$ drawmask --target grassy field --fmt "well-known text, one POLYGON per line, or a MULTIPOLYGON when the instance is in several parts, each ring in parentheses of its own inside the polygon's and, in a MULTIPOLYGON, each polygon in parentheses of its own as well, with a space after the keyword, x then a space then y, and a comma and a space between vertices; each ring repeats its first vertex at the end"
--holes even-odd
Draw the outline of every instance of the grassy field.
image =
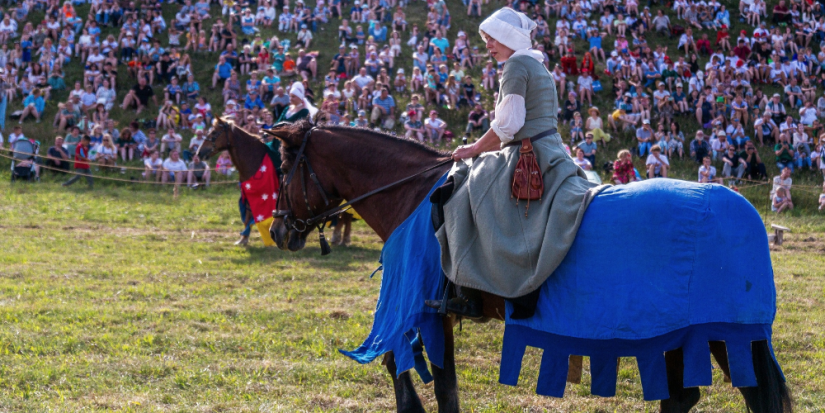
MULTIPOLYGON (((62 190, 54 183, 9 185, 5 180, 0 183, 4 201, 0 205, 0 321, 0 412, 138 411, 142 412, 295 411, 391 411, 395 405, 389 379, 380 363, 361 366, 340 355, 336 349, 353 349, 367 336, 381 278, 368 276, 376 268, 381 242, 364 224, 356 224, 353 248, 336 248, 333 254, 322 258, 314 241, 302 252, 293 255, 262 247, 255 233, 252 248, 233 247, 240 226, 234 189, 186 192, 173 201, 169 193, 146 189, 120 188, 62 190)), ((820 219, 795 217, 775 220, 794 229, 785 245, 773 251, 779 306, 773 342, 801 411, 819 412, 825 410, 825 329, 824 226, 820 219)), ((623 359, 618 380, 618 398, 604 399, 589 395, 589 375, 582 385, 568 385, 565 399, 542 398, 534 394, 540 351, 529 350, 519 388, 497 385, 502 323, 468 324, 457 335, 459 379, 464 410, 477 412, 590 411, 608 412, 656 411, 657 404, 643 402, 639 377, 633 360, 623 359)), ((745 408, 737 393, 714 370, 715 385, 705 389, 698 411, 743 412, 745 408)), ((429 410, 436 408, 431 386, 418 386, 429 410)))
MULTIPOLYGON (((0 160, 0 345, 0 412, 82 411, 201 412, 389 411, 395 407, 389 378, 378 362, 363 367, 338 354, 337 349, 353 349, 368 335, 381 277, 369 278, 380 254, 381 242, 362 222, 355 225, 354 245, 322 258, 314 241, 301 253, 291 254, 262 247, 255 233, 252 248, 233 247, 241 223, 236 210, 237 190, 231 185, 182 194, 173 200, 170 188, 97 182, 93 191, 86 190, 82 181, 69 190, 58 187, 59 179, 47 174, 38 185, 8 184, 8 161, 0 160)), ((793 193, 798 208, 785 218, 764 214, 766 225, 777 223, 793 228, 784 246, 773 250, 779 304, 774 344, 801 411, 825 412, 825 309, 825 258, 825 224, 815 211, 816 188, 800 188, 793 193)), ((592 412, 656 411, 658 404, 644 402, 634 360, 622 360, 617 398, 603 399, 589 395, 589 375, 582 385, 568 385, 565 399, 542 398, 534 394, 540 351, 528 351, 520 387, 497 385, 502 323, 465 324, 457 336, 459 378, 463 410, 477 412, 587 411, 592 412)), ((715 386, 705 389, 698 411, 742 412, 746 409, 737 393, 714 371, 715 386)), ((49 123, 64 92, 48 103, 43 124, 24 123, 25 133, 48 145, 56 135, 49 123)), ((474 32, 480 19, 468 19, 457 0, 449 0, 454 21, 448 37, 452 43, 458 28, 467 30, 474 45, 482 45, 474 32)), ((324 68, 336 49, 334 22, 318 32, 312 49, 321 51, 319 66, 324 68)), ((210 82, 214 54, 194 55, 197 79, 205 90, 210 82)), ((766 209, 768 188, 761 186, 742 190, 762 213, 766 209)), ((461 135, 466 112, 440 109, 441 115, 461 135)), ((597 165, 614 157, 619 148, 629 146, 631 136, 623 136, 598 156, 597 165)), ((696 168, 688 161, 675 161, 675 176, 694 180, 696 168)), ((409 21, 424 26, 423 3, 414 3, 407 11, 409 21)), ((418 386, 429 411, 436 408, 431 386, 418 386)), ((809 173, 794 176, 795 183, 814 186, 821 179, 809 173)), ((125 71, 119 71, 119 99, 132 83, 125 71)), ((80 74, 76 61, 68 68, 66 81, 70 87, 80 74)), ((135 116, 115 108, 112 115, 123 126, 135 116)), ((682 130, 695 131, 695 121, 683 120, 682 130)), ((412 61, 406 54, 398 63, 408 69, 412 61)), ((603 113, 608 104, 604 92, 598 101, 603 113)), ((219 102, 218 93, 205 91, 211 102, 219 102)), ((164 5, 167 19, 175 13, 173 5, 164 5)), ((155 106, 140 117, 157 114, 155 106)), ((745 27, 735 21, 732 33, 745 27)), ((9 112, 19 108, 19 101, 9 106, 9 112)), ((656 39, 674 47, 672 40, 656 39)), ((406 96, 397 100, 403 108, 406 96)))

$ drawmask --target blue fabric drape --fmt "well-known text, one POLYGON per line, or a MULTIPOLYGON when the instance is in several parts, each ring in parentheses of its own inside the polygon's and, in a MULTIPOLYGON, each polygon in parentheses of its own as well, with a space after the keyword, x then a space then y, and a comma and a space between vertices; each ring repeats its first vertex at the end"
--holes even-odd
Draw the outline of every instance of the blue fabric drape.
MULTIPOLYGON (((667 399, 668 394, 664 352, 682 347, 685 361, 685 387, 710 385, 711 367, 708 341, 726 341, 733 386, 756 386, 750 343, 767 339, 770 348, 771 327, 776 311, 776 297, 766 232, 758 212, 741 196, 721 186, 663 179, 656 179, 604 189, 589 205, 575 240, 563 262, 542 286, 535 316, 520 321, 508 318, 513 309, 508 302, 499 382, 516 385, 526 346, 544 349, 536 393, 559 397, 563 396, 570 354, 590 356, 593 394, 608 396, 615 394, 617 357, 636 357, 646 400, 667 399)), ((440 299, 443 276, 440 264, 440 248, 431 228, 429 200, 425 200, 390 237, 381 254, 384 271, 372 332, 360 347, 344 354, 364 364, 389 351, 394 351, 399 374, 416 366, 414 341, 420 336, 431 362, 439 366, 443 364, 444 340, 440 316, 423 304, 426 299, 440 299)))
POLYGON ((5 131, 6 107, 7 109, 7 98, 4 94, 0 99, 0 131, 5 131))
MULTIPOLYGON (((542 362, 539 390, 559 397, 564 388, 568 356, 572 354, 590 356, 594 394, 611 395, 615 388, 617 357, 637 357, 647 400, 667 398, 663 351, 685 349, 686 381, 686 386, 703 384, 710 375, 708 340, 727 341, 734 386, 756 386, 750 351, 751 341, 770 340, 772 323, 775 315, 775 288, 765 228, 758 213, 744 197, 722 186, 663 179, 654 179, 605 189, 589 205, 575 240, 564 261, 542 286, 536 312, 532 318, 520 320, 507 319, 500 381, 514 385, 520 368, 520 355, 526 345, 544 349, 546 361, 542 362)), ((508 303, 508 316, 513 310, 508 303)))
POLYGON ((712 385, 712 371, 709 341, 726 341, 732 385, 736 387, 752 387, 757 385, 752 358, 751 343, 755 341, 767 340, 770 345, 771 324, 708 323, 686 327, 650 339, 636 340, 613 339, 607 340, 582 339, 548 333, 517 325, 506 325, 499 380, 501 384, 517 385, 522 360, 527 346, 543 349, 536 392, 541 395, 561 398, 565 392, 569 355, 582 355, 590 357, 591 394, 611 398, 616 392, 617 361, 618 357, 635 357, 640 373, 644 399, 649 401, 669 398, 664 352, 680 348, 684 351, 684 388, 712 385))
MULTIPOLYGON (((440 246, 434 234, 431 221, 431 204, 428 196, 392 234, 384 245, 380 261, 383 266, 382 281, 371 333, 361 346, 352 351, 339 350, 345 355, 362 364, 368 363, 387 352, 393 351, 398 375, 416 366, 416 341, 420 338, 430 362, 438 366, 443 366, 444 342, 442 319, 435 310, 424 306, 425 299, 441 299, 441 288, 444 278, 440 261, 440 246)), ((445 174, 430 191, 430 193, 447 179, 445 174)), ((423 359, 419 358, 419 369, 423 359)), ((426 374, 422 374, 422 378, 427 379, 426 374)))
POLYGON ((565 259, 543 286, 535 316, 524 320, 507 320, 508 325, 520 325, 555 334, 588 339, 647 339, 691 325, 715 322, 747 324, 771 324, 775 314, 775 290, 766 231, 759 214, 744 197, 722 186, 665 179, 653 179, 632 184, 607 188, 594 199, 585 213, 579 232, 565 259))

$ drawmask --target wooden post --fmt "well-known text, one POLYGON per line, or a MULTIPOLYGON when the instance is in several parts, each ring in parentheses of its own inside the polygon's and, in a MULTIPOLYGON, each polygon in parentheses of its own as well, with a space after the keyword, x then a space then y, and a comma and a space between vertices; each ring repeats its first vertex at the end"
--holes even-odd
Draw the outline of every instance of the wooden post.
POLYGON ((567 382, 575 384, 580 384, 581 382, 583 366, 583 356, 577 355, 570 355, 569 360, 567 382))
POLYGON ((785 231, 792 232, 789 228, 774 224, 772 224, 771 227, 774 231, 774 234, 773 241, 775 245, 782 245, 784 240, 783 237, 785 231))

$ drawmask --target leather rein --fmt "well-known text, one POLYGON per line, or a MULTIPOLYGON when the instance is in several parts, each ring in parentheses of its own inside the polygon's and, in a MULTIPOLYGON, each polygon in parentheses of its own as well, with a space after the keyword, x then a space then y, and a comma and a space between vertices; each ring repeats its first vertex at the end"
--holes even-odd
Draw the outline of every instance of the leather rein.
POLYGON ((329 198, 310 164, 305 152, 307 144, 311 135, 318 128, 312 127, 304 136, 295 160, 290 169, 288 175, 284 178, 276 205, 276 209, 273 213, 273 218, 282 218, 285 226, 301 234, 311 227, 316 227, 319 232, 319 239, 323 256, 331 252, 324 235, 324 227, 327 220, 351 208, 353 204, 379 193, 409 181, 418 176, 452 162, 452 158, 445 160, 411 175, 370 191, 332 209, 316 215, 309 204, 307 188, 304 170, 305 165, 310 178, 318 190, 326 206, 329 206, 329 198), (292 204, 288 196, 288 188, 299 168, 302 193, 310 218, 306 220, 296 219, 292 212, 292 204), (286 197, 286 209, 281 209, 281 202, 286 197))

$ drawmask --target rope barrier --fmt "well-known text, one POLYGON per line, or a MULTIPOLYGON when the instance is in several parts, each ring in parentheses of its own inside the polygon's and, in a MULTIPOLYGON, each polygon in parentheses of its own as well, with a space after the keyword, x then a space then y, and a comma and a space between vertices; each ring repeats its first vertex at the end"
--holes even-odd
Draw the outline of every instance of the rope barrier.
POLYGON ((817 195, 822 193, 821 191, 821 187, 802 186, 798 186, 794 185, 791 189, 795 190, 797 189, 811 193, 817 195))
MULTIPOLYGON (((99 175, 92 175, 93 179, 108 180, 108 181, 132 183, 163 185, 187 185, 183 180, 179 184, 175 182, 162 182, 146 180, 139 180, 115 178, 99 175)), ((66 173, 72 175, 90 176, 88 175, 79 173, 69 170, 51 167, 46 165, 38 165, 38 167, 43 169, 66 173)), ((238 185, 238 181, 234 180, 227 180, 225 181, 211 181, 210 185, 234 184, 238 185)), ((0 154, 0 157, 15 160, 14 158, 6 155, 0 154)), ((104 166, 104 168, 118 168, 111 166, 104 166)), ((158 171, 159 173, 163 171, 158 171)))
POLYGON ((769 185, 769 183, 765 182, 767 183, 756 184, 741 186, 737 186, 736 188, 740 191, 744 189, 747 189, 762 186, 769 185))
MULTIPOLYGON (((91 166, 110 167, 114 166, 95 162, 89 162, 77 161, 72 159, 60 160, 64 162, 75 163, 80 162, 88 164, 91 166)), ((9 150, 5 152, 22 154, 32 156, 38 156, 42 157, 41 155, 34 153, 19 151, 9 150)), ((118 168, 130 170, 138 170, 143 171, 146 169, 139 167, 121 166, 117 166, 118 168)), ((194 169, 192 171, 198 172, 210 170, 212 169, 194 169)))
MULTIPOLYGON (((774 183, 770 180, 753 180, 742 178, 738 178, 726 177, 723 179, 728 179, 746 182, 757 183, 752 186, 767 185, 771 185, 774 183)), ((791 189, 802 188, 813 188, 818 190, 823 187, 820 185, 806 185, 794 184, 791 189)))
MULTIPOLYGON (((725 179, 729 179, 738 181, 752 183, 749 185, 741 186, 737 186, 738 190, 748 189, 761 186, 774 184, 769 180, 754 180, 743 178, 726 177, 725 179)), ((144 180, 137 180, 114 178, 97 175, 93 178, 98 179, 120 182, 168 185, 175 185, 175 182, 168 183, 144 180)), ((108 165, 95 162, 82 162, 92 166, 96 166, 104 168, 115 169, 117 168, 131 170, 145 171, 146 168, 108 165)), ((798 185, 793 185, 793 189, 806 190, 812 192, 821 190, 822 186, 818 185, 798 185)), ((40 168, 77 175, 87 175, 75 173, 69 170, 51 167, 44 165, 38 165, 40 168)), ((9 150, 5 152, 36 156, 41 155, 28 152, 9 150)), ((211 181, 210 185, 214 184, 216 185, 232 183, 237 183, 237 181, 211 181)), ((0 157, 12 160, 19 160, 10 156, 0 153, 0 157)), ((194 169, 186 171, 196 172, 207 171, 212 171, 212 169, 194 169)), ((79 161, 70 160, 60 160, 63 162, 76 163, 79 161)))

